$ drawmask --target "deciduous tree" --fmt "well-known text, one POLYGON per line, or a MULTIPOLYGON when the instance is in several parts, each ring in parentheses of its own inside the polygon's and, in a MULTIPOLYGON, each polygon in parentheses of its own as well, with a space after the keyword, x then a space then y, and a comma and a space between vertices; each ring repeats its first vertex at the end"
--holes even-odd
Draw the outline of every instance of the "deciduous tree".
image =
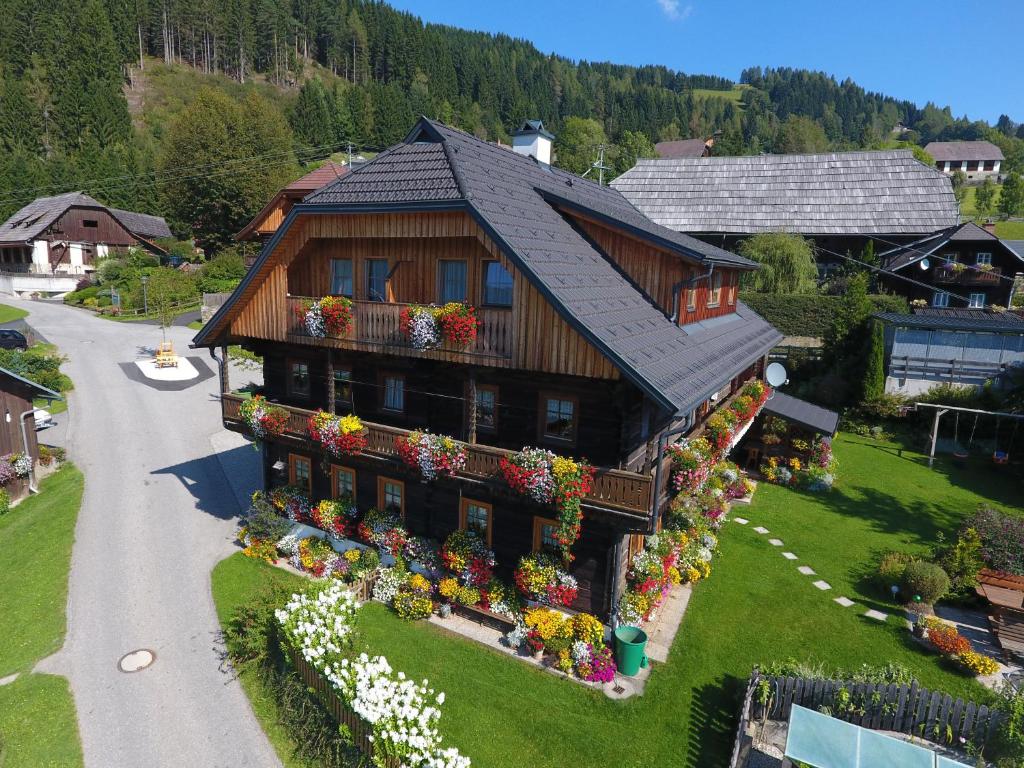
POLYGON ((744 240, 739 249, 740 254, 759 263, 761 268, 743 277, 746 287, 754 291, 776 293, 810 293, 816 288, 817 270, 813 249, 809 241, 798 234, 775 232, 758 234, 744 240))

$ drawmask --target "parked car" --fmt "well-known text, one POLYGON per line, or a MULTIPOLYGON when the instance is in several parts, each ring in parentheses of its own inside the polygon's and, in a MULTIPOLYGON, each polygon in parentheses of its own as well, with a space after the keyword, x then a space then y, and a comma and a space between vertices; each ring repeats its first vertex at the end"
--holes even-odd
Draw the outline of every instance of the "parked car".
POLYGON ((55 426, 51 412, 38 408, 34 410, 34 419, 36 431, 55 426))
POLYGON ((26 337, 19 331, 11 329, 0 329, 0 348, 7 349, 14 349, 27 350, 28 344, 26 337))

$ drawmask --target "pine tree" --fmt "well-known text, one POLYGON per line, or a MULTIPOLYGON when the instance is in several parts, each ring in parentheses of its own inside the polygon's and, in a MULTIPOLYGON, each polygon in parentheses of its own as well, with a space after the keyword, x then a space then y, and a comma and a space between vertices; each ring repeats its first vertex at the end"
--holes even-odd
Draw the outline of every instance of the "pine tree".
POLYGON ((863 400, 872 401, 881 398, 884 393, 885 385, 885 346, 883 325, 879 322, 874 320, 871 324, 871 331, 867 346, 867 353, 865 357, 865 370, 863 382, 863 400))
POLYGON ((306 82, 300 90, 289 120, 295 136, 300 161, 304 163, 329 156, 334 149, 337 142, 335 127, 335 112, 332 108, 332 100, 318 77, 306 82))

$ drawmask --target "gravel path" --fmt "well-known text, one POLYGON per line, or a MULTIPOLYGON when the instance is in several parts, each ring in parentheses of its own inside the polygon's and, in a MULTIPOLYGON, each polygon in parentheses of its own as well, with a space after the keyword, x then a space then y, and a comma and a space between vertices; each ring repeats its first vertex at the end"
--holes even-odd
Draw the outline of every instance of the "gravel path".
MULTIPOLYGON (((257 453, 238 436, 220 429, 216 376, 184 391, 160 391, 128 379, 118 364, 135 360, 162 340, 158 327, 104 321, 82 311, 46 302, 14 302, 32 312, 29 321, 70 359, 65 367, 76 385, 70 401, 67 441, 70 455, 86 475, 85 495, 77 526, 70 578, 67 637, 63 650, 40 663, 39 669, 68 676, 75 698, 86 765, 94 768, 280 766, 240 687, 220 666, 217 620, 210 590, 210 571, 217 562, 234 551, 233 534, 240 500, 257 481, 257 453), (151 667, 129 675, 118 670, 118 659, 140 647, 154 651, 156 659, 151 667), (223 467, 231 467, 231 483, 223 467)), ((179 353, 185 353, 194 331, 176 326, 167 332, 179 353)))

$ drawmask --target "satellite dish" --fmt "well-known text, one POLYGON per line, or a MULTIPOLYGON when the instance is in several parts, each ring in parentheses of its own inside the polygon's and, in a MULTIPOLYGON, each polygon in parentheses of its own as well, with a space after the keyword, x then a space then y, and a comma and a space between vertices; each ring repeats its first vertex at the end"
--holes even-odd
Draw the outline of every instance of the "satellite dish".
POLYGON ((775 388, 785 384, 788 380, 788 375, 784 366, 780 363, 776 362, 772 362, 767 366, 766 373, 766 379, 769 385, 775 388))
POLYGON ((927 270, 930 266, 930 262, 928 258, 923 258, 919 263, 921 270, 927 270))

